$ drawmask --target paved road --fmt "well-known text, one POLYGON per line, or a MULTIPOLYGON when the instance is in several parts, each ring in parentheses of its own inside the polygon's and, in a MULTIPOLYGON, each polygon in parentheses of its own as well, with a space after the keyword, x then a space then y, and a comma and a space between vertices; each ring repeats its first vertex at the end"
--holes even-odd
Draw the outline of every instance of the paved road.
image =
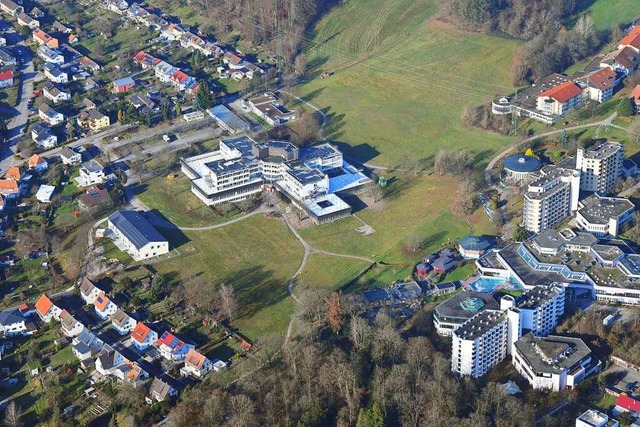
POLYGON ((12 148, 21 140, 21 131, 26 131, 26 126, 29 115, 28 103, 33 93, 33 81, 36 74, 33 64, 31 51, 26 46, 24 41, 20 41, 17 45, 16 50, 18 61, 23 60, 25 65, 21 67, 18 96, 18 105, 9 111, 13 117, 8 124, 8 136, 0 151, 0 158, 4 159, 0 164, 0 170, 7 170, 13 163, 13 152, 12 148))
POLYGON ((597 122, 589 123, 582 125, 578 125, 546 132, 535 135, 507 148, 493 158, 488 164, 485 169, 485 179, 487 186, 491 186, 490 172, 495 166, 498 161, 512 152, 525 143, 543 137, 554 135, 562 132, 582 129, 591 127, 604 126, 612 126, 618 129, 627 131, 628 130, 612 124, 612 122, 617 116, 617 112, 615 112, 605 119, 597 122))

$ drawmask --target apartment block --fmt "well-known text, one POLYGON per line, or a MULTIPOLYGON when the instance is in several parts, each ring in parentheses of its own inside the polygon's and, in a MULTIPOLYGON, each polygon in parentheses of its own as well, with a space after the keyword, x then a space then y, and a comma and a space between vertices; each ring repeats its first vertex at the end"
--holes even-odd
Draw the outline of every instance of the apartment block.
POLYGON ((580 190, 597 192, 604 195, 612 192, 617 184, 620 174, 624 151, 622 144, 615 142, 606 142, 589 149, 578 148, 576 158, 576 169, 581 172, 580 185, 580 190))

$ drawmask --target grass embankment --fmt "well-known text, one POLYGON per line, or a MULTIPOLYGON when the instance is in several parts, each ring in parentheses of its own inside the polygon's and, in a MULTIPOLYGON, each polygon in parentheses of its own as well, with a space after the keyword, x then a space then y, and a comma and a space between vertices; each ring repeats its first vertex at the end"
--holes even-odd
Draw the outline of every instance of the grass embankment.
POLYGON ((489 101, 496 95, 513 91, 509 76, 512 59, 519 42, 496 36, 461 32, 435 19, 438 4, 430 0, 352 0, 336 8, 317 25, 315 38, 307 50, 308 63, 318 71, 335 71, 332 76, 325 79, 315 78, 299 89, 300 94, 327 111, 331 119, 326 134, 351 156, 383 165, 396 165, 399 158, 405 154, 417 159, 432 156, 440 149, 469 149, 476 154, 480 163, 510 142, 509 138, 467 127, 460 121, 463 110, 468 103, 476 105, 489 101))
POLYGON ((341 289, 369 267, 370 263, 362 260, 343 258, 318 254, 312 254, 308 259, 305 267, 298 278, 297 282, 296 293, 298 289, 317 288, 325 288, 331 290, 337 290, 341 289))

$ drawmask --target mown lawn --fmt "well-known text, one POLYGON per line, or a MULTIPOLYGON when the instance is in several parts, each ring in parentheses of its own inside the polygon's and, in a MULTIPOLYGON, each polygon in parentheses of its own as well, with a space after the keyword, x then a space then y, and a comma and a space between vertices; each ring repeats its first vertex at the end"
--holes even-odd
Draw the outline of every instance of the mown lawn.
POLYGON ((181 226, 205 226, 227 221, 237 216, 237 211, 227 216, 222 216, 216 215, 212 209, 204 205, 190 190, 190 182, 186 176, 181 173, 176 173, 172 181, 165 176, 157 177, 143 184, 143 191, 138 194, 139 199, 151 209, 156 209, 169 220, 175 224, 181 226))
POLYGON ((314 288, 325 288, 331 290, 336 290, 340 289, 349 283, 370 266, 370 263, 361 260, 344 258, 317 254, 312 254, 308 259, 306 265, 301 274, 298 278, 295 293, 303 289, 314 288))
POLYGON ((638 17, 638 2, 635 0, 595 0, 585 12, 590 14, 594 22, 594 26, 599 30, 606 29, 618 24, 631 22, 638 17))
POLYGON ((302 258, 303 249, 281 220, 269 219, 257 215, 240 222, 217 230, 189 232, 182 236, 174 232, 171 242, 182 255, 153 265, 161 274, 175 278, 198 274, 214 287, 222 283, 233 286, 238 300, 238 310, 237 319, 232 323, 252 340, 267 332, 284 333, 294 307, 293 300, 288 297, 287 288, 289 281, 299 266, 302 258))
POLYGON ((444 243, 451 242, 472 233, 467 219, 473 224, 473 234, 494 234, 494 228, 486 216, 479 211, 469 218, 455 217, 450 209, 458 184, 457 179, 432 175, 416 175, 409 173, 400 176, 388 187, 389 195, 383 199, 381 208, 368 208, 357 212, 357 216, 375 229, 375 233, 365 236, 359 234, 355 229, 362 225, 357 219, 351 217, 332 223, 305 228, 299 232, 305 239, 320 249, 338 253, 364 256, 391 264, 405 264, 415 262, 427 253, 436 249, 444 243), (419 237, 423 245, 417 253, 406 252, 405 245, 412 234, 419 237))
POLYGON ((397 166, 399 157, 407 155, 417 159, 432 156, 440 149, 468 149, 475 153, 481 163, 513 139, 464 126, 460 118, 467 104, 479 105, 488 102, 497 94, 509 93, 513 90, 509 76, 512 59, 519 42, 496 36, 460 32, 432 17, 438 8, 437 2, 430 0, 351 0, 336 8, 317 25, 315 38, 307 47, 307 61, 316 72, 333 71, 333 76, 324 79, 316 78, 299 88, 299 93, 327 112, 331 119, 326 134, 351 156, 363 161, 370 160, 376 164, 397 166))

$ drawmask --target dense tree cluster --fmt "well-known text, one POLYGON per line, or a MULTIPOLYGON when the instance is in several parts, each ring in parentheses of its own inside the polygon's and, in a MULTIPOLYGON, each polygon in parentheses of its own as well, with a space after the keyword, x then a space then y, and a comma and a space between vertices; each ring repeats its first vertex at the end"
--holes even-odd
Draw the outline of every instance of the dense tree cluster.
POLYGON ((258 343, 265 367, 244 377, 227 388, 212 383, 202 384, 185 394, 171 418, 177 426, 215 425, 224 426, 247 426, 260 425, 283 426, 384 426, 452 425, 461 426, 532 426, 535 417, 530 407, 513 397, 508 397, 496 383, 490 383, 481 391, 473 383, 461 381, 451 376, 449 359, 434 349, 428 338, 421 336, 403 336, 397 329, 395 322, 385 315, 379 315, 372 322, 350 313, 348 322, 338 328, 339 333, 335 335, 335 294, 323 297, 317 290, 309 295, 301 295, 302 312, 298 313, 301 335, 281 349, 282 339, 274 339, 258 343))

